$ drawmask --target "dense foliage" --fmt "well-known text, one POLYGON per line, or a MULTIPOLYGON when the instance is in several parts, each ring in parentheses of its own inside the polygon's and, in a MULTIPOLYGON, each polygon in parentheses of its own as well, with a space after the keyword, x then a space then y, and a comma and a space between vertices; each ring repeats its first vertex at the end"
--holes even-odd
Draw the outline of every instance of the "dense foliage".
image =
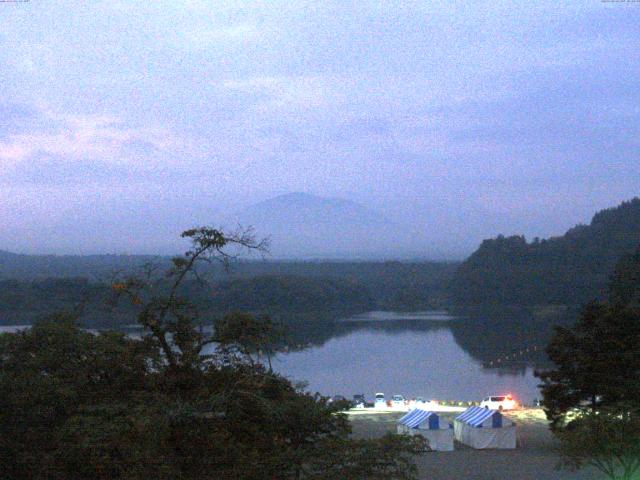
POLYGON ((231 314, 218 323, 212 336, 197 328, 198 312, 179 292, 184 279, 197 273, 197 265, 207 260, 226 260, 225 246, 231 244, 260 249, 250 236, 227 236, 216 230, 204 228, 187 231, 184 235, 193 240, 193 248, 183 257, 174 259, 172 268, 165 275, 148 274, 122 277, 111 285, 118 298, 129 300, 137 312, 137 321, 145 330, 140 340, 111 332, 96 334, 82 331, 67 317, 50 318, 23 332, 0 335, 0 471, 6 479, 181 479, 325 479, 414 478, 412 455, 425 446, 420 439, 389 436, 376 440, 351 440, 347 419, 321 397, 304 392, 263 364, 262 357, 271 350, 278 333, 268 318, 257 319, 245 314, 231 314))
POLYGON ((565 466, 575 469, 579 468, 586 464, 595 467, 612 480, 633 480, 638 478, 637 474, 640 467, 640 412, 635 405, 618 404, 612 407, 601 407, 596 410, 591 410, 583 412, 572 421, 570 427, 558 432, 557 436, 560 440, 565 466))
MULTIPOLYGON (((359 312, 374 308, 376 304, 365 287, 354 282, 338 278, 279 276, 260 276, 205 284, 192 280, 184 283, 181 288, 181 294, 188 296, 201 312, 213 317, 235 310, 251 311, 258 313, 284 314, 302 312, 359 312)), ((118 318, 123 322, 129 321, 131 309, 120 306, 115 312, 107 305, 112 293, 109 285, 89 282, 83 278, 65 278, 24 282, 13 280, 0 281, 0 312, 6 314, 32 312, 33 316, 50 311, 77 311, 86 325, 99 325, 102 318, 106 321, 118 318)))
POLYGON ((37 324, 30 331, 0 335, 0 452, 0 469, 5 479, 135 479, 146 478, 171 479, 370 478, 372 474, 389 472, 388 478, 410 478, 412 470, 410 454, 417 446, 403 439, 384 439, 368 442, 349 440, 349 423, 321 398, 297 390, 285 379, 259 366, 221 356, 193 368, 180 361, 178 369, 171 369, 164 361, 158 345, 151 339, 133 340, 116 333, 93 334, 81 331, 69 320, 60 318, 37 324))
POLYGON ((617 206, 597 213, 589 226, 579 225, 560 237, 527 242, 523 236, 500 237, 484 241, 476 252, 459 266, 450 285, 451 296, 454 303, 466 305, 494 304, 501 305, 541 305, 548 304, 581 305, 595 299, 602 299, 606 296, 607 282, 619 258, 624 255, 630 254, 640 245, 640 197, 617 206))
MULTIPOLYGON (((4 317, 9 318, 9 322, 16 316, 21 319, 29 320, 53 311, 66 311, 80 313, 84 306, 95 317, 106 310, 106 304, 111 292, 107 284, 92 283, 85 278, 70 277, 68 278, 53 278, 30 281, 8 280, 0 281, 0 313, 4 317)), ((22 323, 19 319, 16 323, 22 323)))
POLYGON ((232 276, 243 278, 261 276, 274 276, 342 279, 353 285, 358 285, 366 290, 371 298, 375 299, 375 308, 384 309, 398 309, 409 310, 443 305, 445 301, 446 285, 458 265, 453 263, 417 262, 389 262, 238 262, 233 265, 232 276))
POLYGON ((618 262, 610 282, 610 295, 612 303, 622 305, 626 305, 636 309, 640 308, 640 245, 634 254, 624 255, 618 262))
POLYGON ((111 276, 114 271, 131 271, 150 263, 159 263, 163 262, 165 267, 171 260, 166 257, 143 255, 39 255, 16 254, 0 250, 0 279, 34 280, 38 279, 72 277, 83 277, 92 281, 103 281, 111 276))
MULTIPOLYGON (((415 309, 441 306, 443 299, 443 289, 454 266, 446 264, 362 263, 292 263, 234 262, 229 274, 223 275, 223 267, 207 265, 202 269, 209 281, 206 285, 192 278, 181 285, 181 293, 189 297, 203 315, 211 318, 236 310, 250 311, 257 314, 266 313, 288 319, 297 316, 327 318, 378 309, 415 309)), ((130 323, 131 309, 123 306, 108 310, 104 307, 112 292, 107 281, 80 277, 41 278, 0 280, 0 323, 28 323, 43 313, 62 310, 80 313, 83 325, 100 326, 115 326, 130 323)), ((137 268, 124 269, 125 274, 145 269, 142 264, 137 268)), ((157 266, 167 265, 161 261, 157 266)))
POLYGON ((280 276, 260 276, 260 277, 237 279, 217 284, 213 289, 210 299, 211 308, 215 311, 223 311, 229 308, 246 311, 271 312, 292 311, 296 312, 329 310, 346 311, 352 310, 361 311, 371 308, 375 303, 368 290, 362 285, 352 281, 337 278, 315 277, 280 276))
POLYGON ((640 403, 640 312, 627 308, 602 304, 591 304, 585 308, 574 328, 558 328, 547 349, 548 357, 557 365, 556 369, 540 374, 543 381, 542 393, 545 399, 545 409, 553 427, 564 428, 569 410, 583 407, 588 409, 624 403, 640 403))
POLYGON ((555 369, 540 373, 545 410, 553 431, 561 441, 566 463, 574 468, 590 463, 611 478, 631 479, 640 468, 640 352, 640 311, 637 307, 637 293, 640 289, 637 255, 629 255, 620 259, 610 286, 610 303, 589 304, 573 328, 558 328, 547 350, 549 357, 556 365, 555 369))

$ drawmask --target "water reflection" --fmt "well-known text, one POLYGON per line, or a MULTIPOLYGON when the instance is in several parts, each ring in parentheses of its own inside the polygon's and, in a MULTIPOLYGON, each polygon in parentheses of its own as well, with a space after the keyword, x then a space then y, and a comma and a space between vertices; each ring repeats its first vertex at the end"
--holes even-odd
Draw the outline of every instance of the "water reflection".
MULTIPOLYGON (((409 397, 417 396, 445 400, 477 400, 489 394, 514 393, 521 401, 530 402, 539 397, 534 369, 547 366, 544 350, 555 324, 568 325, 575 319, 575 312, 566 310, 539 312, 522 309, 483 311, 484 312, 415 312, 411 313, 373 312, 330 321, 325 318, 304 321, 287 318, 290 352, 277 356, 274 367, 295 381, 308 381, 310 389, 327 395, 365 393, 371 398, 376 391, 383 391, 388 395, 399 393, 409 397)), ((130 335, 137 336, 141 333, 135 325, 125 329, 130 335)), ((15 331, 16 327, 1 327, 0 331, 15 331)))
POLYGON ((457 312, 458 316, 449 315, 444 312, 420 312, 412 314, 400 314, 393 312, 374 312, 331 323, 317 324, 297 324, 292 331, 292 344, 308 348, 279 356, 276 363, 277 369, 294 380, 308 380, 310 389, 327 394, 351 395, 364 392, 370 396, 376 391, 439 399, 476 400, 490 394, 513 393, 522 401, 530 402, 539 397, 538 380, 533 374, 535 369, 549 366, 543 351, 552 333, 554 324, 567 324, 573 321, 573 313, 565 311, 551 315, 524 309, 512 309, 496 311, 474 312, 457 312))
POLYGON ((541 367, 549 366, 544 351, 554 331, 556 325, 567 326, 573 323, 577 316, 577 310, 564 308, 558 309, 502 308, 500 309, 487 309, 479 311, 455 311, 457 319, 449 324, 451 328, 456 342, 475 359, 489 367, 505 369, 516 369, 523 365, 537 365, 541 367))
POLYGON ((409 397, 416 396, 439 399, 477 400, 489 394, 509 392, 528 402, 539 396, 536 388, 537 382, 530 366, 516 373, 483 368, 482 363, 475 360, 456 343, 451 329, 444 327, 422 329, 418 328, 406 329, 402 326, 377 329, 366 327, 328 340, 321 346, 317 346, 301 351, 278 356, 274 367, 292 379, 308 381, 311 390, 329 394, 350 395, 363 392, 371 397, 377 391, 383 391, 389 395, 399 393, 409 397))

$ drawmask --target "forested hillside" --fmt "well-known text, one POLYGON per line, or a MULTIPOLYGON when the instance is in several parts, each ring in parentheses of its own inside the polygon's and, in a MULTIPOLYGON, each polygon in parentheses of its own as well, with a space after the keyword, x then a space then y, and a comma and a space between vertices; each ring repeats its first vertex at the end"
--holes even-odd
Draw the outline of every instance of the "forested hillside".
MULTIPOLYGON (((215 263, 202 270, 203 275, 215 282, 262 276, 285 276, 338 278, 363 284, 378 301, 387 306, 414 308, 424 304, 425 296, 436 297, 440 303, 444 296, 444 286, 457 267, 456 263, 435 262, 363 261, 301 261, 243 260, 233 262, 227 270, 220 264, 215 263)), ((148 263, 161 268, 169 267, 170 257, 135 255, 89 255, 85 256, 67 255, 21 255, 0 251, 0 280, 38 281, 59 278, 85 278, 90 282, 104 283, 110 280, 115 272, 133 273, 148 263)))
POLYGON ((621 257, 616 266, 610 282, 610 294, 609 292, 610 301, 615 304, 629 306, 636 308, 640 308, 640 245, 634 254, 625 255, 621 257))
MULTIPOLYGON (((183 288, 205 317, 215 317, 234 310, 268 313, 279 318, 298 318, 321 319, 378 309, 401 310, 439 308, 443 306, 446 285, 455 267, 451 264, 389 262, 385 263, 259 262, 241 262, 233 264, 227 273, 219 265, 202 272, 203 277, 208 279, 207 285, 201 285, 197 282, 186 282, 183 288)), ((58 276, 43 278, 34 266, 43 261, 41 257, 22 257, 24 261, 31 262, 27 269, 16 262, 15 267, 31 274, 17 279, 0 280, 0 324, 29 323, 35 318, 51 311, 72 311, 81 313, 83 322, 92 326, 116 326, 132 322, 132 314, 122 307, 115 309, 110 306, 109 263, 102 258, 94 264, 102 274, 90 276, 58 276)), ((91 261, 79 257, 50 257, 55 260, 49 265, 59 272, 86 274, 91 261), (71 261, 67 264, 60 260, 65 258, 71 261)), ((130 272, 135 271, 134 265, 143 263, 139 257, 127 257, 130 267, 123 270, 130 272)), ((113 256, 111 266, 128 263, 113 256)), ((168 263, 168 259, 160 259, 161 264, 168 263)))
POLYGON ((632 254, 640 243, 640 198, 635 198, 614 208, 606 209, 595 214, 590 224, 577 226, 566 232, 563 236, 529 242, 522 236, 499 237, 483 241, 478 250, 459 266, 450 285, 450 292, 453 303, 460 305, 510 305, 583 304, 591 300, 604 298, 616 264, 622 256, 632 254))
POLYGON ((66 277, 84 277, 90 280, 103 280, 109 277, 116 271, 130 271, 149 263, 158 263, 167 266, 170 258, 157 256, 141 255, 31 255, 17 254, 0 250, 0 279, 12 279, 27 280, 66 277))
MULTIPOLYGON (((361 312, 375 308, 377 304, 363 285, 352 281, 326 277, 260 276, 243 279, 238 279, 202 284, 195 281, 185 282, 180 294, 189 296, 203 317, 210 319, 219 317, 231 311, 244 311, 281 317, 333 314, 337 315, 361 312)), ((122 304, 114 305, 112 288, 108 284, 91 282, 84 278, 60 278, 31 281, 20 281, 12 280, 0 281, 0 323, 28 323, 52 311, 65 311, 78 313, 83 324, 88 326, 103 327, 108 326, 115 327, 133 322, 134 316, 130 308, 122 304)))

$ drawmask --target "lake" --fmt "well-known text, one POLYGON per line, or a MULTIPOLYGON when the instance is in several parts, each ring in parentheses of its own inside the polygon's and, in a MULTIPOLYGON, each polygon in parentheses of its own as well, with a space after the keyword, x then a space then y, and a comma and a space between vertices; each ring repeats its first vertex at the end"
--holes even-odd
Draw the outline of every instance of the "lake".
MULTIPOLYGON (((273 363, 275 369, 295 382, 302 381, 308 382, 308 390, 326 395, 343 395, 348 398, 357 393, 363 393, 370 399, 378 392, 384 392, 389 397, 394 394, 401 394, 408 398, 419 396, 429 399, 462 401, 479 400, 488 395, 512 393, 519 401, 530 404, 540 396, 537 386, 540 381, 532 374, 547 342, 550 329, 548 319, 537 319, 528 312, 517 314, 513 312, 465 317, 454 316, 442 311, 408 313, 388 312, 370 312, 331 322, 294 322, 290 325, 292 340, 298 349, 288 353, 278 354, 273 363), (495 366, 497 359, 501 359, 501 368, 487 367, 493 361, 495 366), (538 355, 518 354, 535 349, 538 355)), ((0 333, 26 327, 0 326, 0 333)), ((126 330, 135 336, 137 328, 126 330)))
MULTIPOLYGON (((303 350, 276 356, 274 368, 294 381, 307 381, 309 390, 327 395, 341 394, 348 398, 357 393, 364 393, 370 399, 377 392, 383 392, 389 397, 394 394, 402 394, 406 397, 422 396, 428 399, 447 400, 480 400, 487 395, 512 393, 519 401, 529 403, 540 396, 537 386, 540 381, 533 375, 534 366, 525 362, 515 362, 504 368, 485 368, 483 360, 468 353, 483 342, 495 343, 494 339, 474 330, 478 324, 487 325, 483 319, 458 319, 443 312, 422 312, 407 314, 391 312, 372 312, 344 320, 326 329, 324 340, 319 344, 303 350), (459 334, 473 324, 469 338, 459 334), (468 352, 462 345, 468 339, 471 343, 468 352)), ((506 337, 495 349, 495 357, 504 356, 504 352, 509 352, 509 332, 504 330, 506 337)), ((486 362, 490 361, 492 348, 481 350, 488 353, 486 362)))

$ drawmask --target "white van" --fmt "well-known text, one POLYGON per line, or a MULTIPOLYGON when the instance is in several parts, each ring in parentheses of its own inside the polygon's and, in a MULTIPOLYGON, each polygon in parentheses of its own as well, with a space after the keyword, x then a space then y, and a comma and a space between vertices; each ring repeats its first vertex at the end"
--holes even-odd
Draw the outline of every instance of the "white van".
POLYGON ((375 393, 374 407, 378 407, 386 406, 385 396, 384 393, 375 393))
POLYGON ((508 394, 509 395, 503 395, 489 396, 483 399, 479 406, 487 409, 503 411, 504 410, 514 410, 517 406, 517 402, 513 399, 512 395, 508 394))

